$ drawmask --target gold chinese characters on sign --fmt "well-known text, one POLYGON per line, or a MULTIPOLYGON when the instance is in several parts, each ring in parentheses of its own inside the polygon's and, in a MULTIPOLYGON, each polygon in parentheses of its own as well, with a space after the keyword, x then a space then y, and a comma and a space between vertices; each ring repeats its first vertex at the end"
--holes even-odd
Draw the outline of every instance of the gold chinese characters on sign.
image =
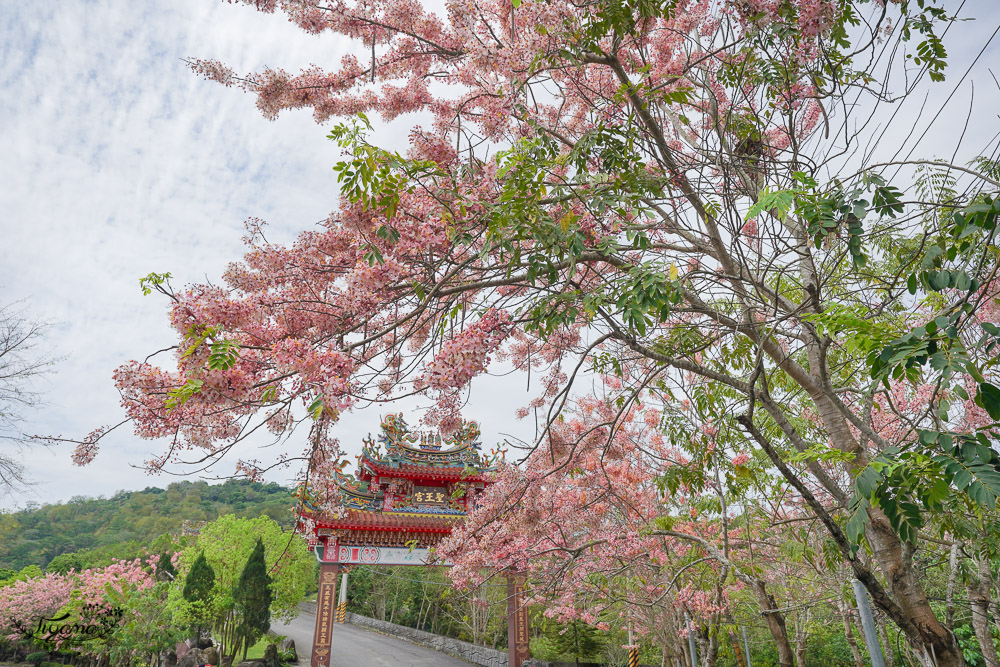
POLYGON ((333 612, 335 605, 337 578, 339 571, 339 565, 324 563, 321 567, 320 583, 317 598, 317 616, 312 654, 311 667, 329 667, 330 649, 332 637, 333 612))
POLYGON ((442 487, 420 486, 414 486, 414 491, 412 497, 414 504, 433 505, 446 505, 448 501, 448 495, 446 489, 442 487))

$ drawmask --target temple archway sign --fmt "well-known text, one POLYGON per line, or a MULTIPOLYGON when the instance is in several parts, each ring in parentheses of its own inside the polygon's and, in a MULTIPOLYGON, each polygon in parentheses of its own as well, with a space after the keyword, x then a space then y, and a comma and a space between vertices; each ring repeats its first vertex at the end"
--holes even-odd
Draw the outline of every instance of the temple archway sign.
MULTIPOLYGON (((306 533, 321 565, 311 667, 330 667, 336 652, 334 626, 345 619, 347 572, 342 573, 338 600, 338 576, 346 565, 428 566, 432 549, 458 525, 475 505, 477 496, 489 485, 489 473, 495 469, 496 455, 485 457, 480 453, 480 429, 476 422, 466 422, 454 436, 444 439, 438 435, 411 431, 401 415, 389 415, 382 420, 378 439, 366 439, 353 478, 336 471, 327 489, 320 490, 326 499, 321 509, 316 490, 299 488, 306 533)), ((524 577, 515 574, 508 577, 508 667, 519 667, 530 658, 528 614, 523 598, 524 577)))

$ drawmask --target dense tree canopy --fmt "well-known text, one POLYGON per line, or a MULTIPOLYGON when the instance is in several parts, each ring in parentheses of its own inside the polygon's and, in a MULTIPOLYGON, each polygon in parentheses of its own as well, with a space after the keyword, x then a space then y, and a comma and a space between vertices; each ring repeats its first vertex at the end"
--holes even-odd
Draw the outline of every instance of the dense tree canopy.
MULTIPOLYGON (((667 647, 696 631, 712 662, 719 649, 719 623, 741 592, 763 613, 784 667, 803 661, 773 592, 795 572, 822 595, 857 577, 918 662, 952 667, 963 663, 952 614, 931 605, 923 559, 944 547, 981 605, 995 599, 992 571, 1000 463, 996 450, 1000 397, 995 368, 999 340, 996 226, 1000 195, 994 131, 976 133, 976 160, 964 164, 879 150, 873 115, 912 114, 913 81, 943 81, 947 54, 940 36, 954 17, 934 2, 689 0, 570 3, 553 0, 448 1, 440 15, 411 1, 321 2, 257 0, 257 10, 284 12, 307 33, 342 35, 366 44, 371 61, 347 55, 338 71, 268 69, 240 77, 217 61, 191 61, 197 73, 252 92, 265 116, 310 107, 319 122, 345 117, 329 134, 348 154, 335 168, 342 188, 339 207, 324 224, 285 246, 267 242, 261 222, 250 220, 247 255, 227 270, 224 283, 171 288, 168 274, 149 274, 142 286, 166 295, 179 341, 167 368, 135 360, 114 374, 135 433, 173 443, 151 466, 159 469, 193 447, 216 460, 262 426, 285 438, 302 419, 313 420, 307 470, 315 482, 339 459, 334 437, 341 412, 416 392, 434 400, 424 420, 447 434, 461 425, 461 404, 474 377, 501 364, 533 376, 521 417, 535 416, 538 435, 523 465, 505 467, 468 526, 445 547, 460 580, 476 584, 487 566, 525 568, 555 615, 600 623, 600 605, 627 601, 632 621, 667 647), (429 127, 414 127, 406 154, 374 145, 366 112, 391 120, 409 112, 430 115, 429 127), (754 529, 799 524, 783 544, 754 529)), ((990 628, 980 614, 972 619, 985 656, 991 650, 990 628)), ((81 464, 96 454, 100 428, 77 447, 81 464)), ((258 464, 241 460, 240 470, 257 475, 258 464)))
POLYGON ((247 517, 268 516, 286 527, 292 526, 294 501, 291 491, 277 484, 230 480, 223 484, 210 485, 205 482, 182 481, 170 484, 164 489, 152 487, 139 491, 120 491, 110 498, 74 498, 66 503, 31 505, 24 510, 0 516, 0 567, 19 569, 32 564, 44 567, 63 554, 76 554, 59 561, 78 569, 108 565, 113 558, 134 558, 161 548, 153 545, 166 534, 180 535, 185 520, 195 526, 229 513, 247 517))
POLYGON ((253 572, 264 566, 269 594, 267 602, 269 617, 288 619, 298 614, 297 607, 315 578, 315 557, 307 550, 305 540, 280 526, 268 517, 239 518, 230 513, 202 527, 193 543, 180 554, 177 579, 185 580, 200 560, 206 561, 213 575, 209 583, 206 577, 199 577, 202 583, 196 596, 189 597, 187 587, 171 589, 171 606, 176 610, 175 617, 186 621, 186 625, 210 627, 226 654, 233 655, 243 647, 243 640, 260 626, 260 609, 252 606, 253 619, 244 617, 247 602, 241 580, 259 541, 263 552, 255 556, 253 572))

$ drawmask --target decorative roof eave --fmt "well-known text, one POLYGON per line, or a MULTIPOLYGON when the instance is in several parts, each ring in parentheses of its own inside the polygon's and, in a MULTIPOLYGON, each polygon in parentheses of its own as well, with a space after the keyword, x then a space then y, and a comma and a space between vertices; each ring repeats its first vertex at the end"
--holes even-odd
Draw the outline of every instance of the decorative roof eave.
POLYGON ((443 460, 447 460, 458 454, 462 453, 472 448, 473 444, 469 442, 465 442, 452 448, 445 450, 435 450, 412 446, 403 442, 395 442, 390 446, 394 449, 398 449, 410 453, 423 456, 427 456, 431 458, 439 458, 443 460))
POLYGON ((375 502, 381 497, 374 494, 352 490, 338 483, 337 486, 338 492, 344 496, 347 496, 352 498, 369 502, 375 502))
POLYGON ((315 522, 317 528, 337 530, 377 530, 381 532, 417 532, 447 534, 466 517, 465 516, 433 515, 410 513, 388 513, 360 510, 351 510, 343 518, 326 514, 316 517, 315 522))
POLYGON ((398 464, 383 460, 375 460, 365 457, 364 463, 371 474, 381 476, 402 478, 414 480, 422 479, 443 481, 480 482, 487 482, 486 475, 495 471, 495 468, 478 469, 472 474, 469 468, 458 466, 435 466, 416 464, 398 464))

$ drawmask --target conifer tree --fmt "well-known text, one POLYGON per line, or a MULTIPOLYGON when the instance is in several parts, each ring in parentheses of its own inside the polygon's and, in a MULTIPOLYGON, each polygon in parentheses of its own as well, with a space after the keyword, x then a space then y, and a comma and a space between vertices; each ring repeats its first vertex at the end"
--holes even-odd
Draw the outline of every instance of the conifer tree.
POLYGON ((185 580, 183 598, 189 602, 207 602, 214 586, 215 575, 214 571, 207 561, 202 550, 194 562, 185 580))
POLYGON ((263 541, 258 537, 255 547, 247 561, 234 592, 235 610, 238 616, 237 633, 242 644, 245 660, 248 648, 258 641, 268 629, 270 624, 270 608, 272 600, 271 584, 272 580, 268 573, 265 558, 263 541))
POLYGON ((196 638, 200 638, 206 622, 210 618, 211 596, 215 583, 215 572, 205 557, 204 551, 201 551, 187 574, 182 594, 185 600, 190 603, 193 621, 191 628, 192 635, 196 638))
POLYGON ((603 649, 603 643, 596 628, 578 620, 575 620, 564 626, 551 626, 549 635, 554 646, 560 653, 572 656, 576 665, 580 665, 580 659, 584 657, 591 657, 597 655, 603 649))

